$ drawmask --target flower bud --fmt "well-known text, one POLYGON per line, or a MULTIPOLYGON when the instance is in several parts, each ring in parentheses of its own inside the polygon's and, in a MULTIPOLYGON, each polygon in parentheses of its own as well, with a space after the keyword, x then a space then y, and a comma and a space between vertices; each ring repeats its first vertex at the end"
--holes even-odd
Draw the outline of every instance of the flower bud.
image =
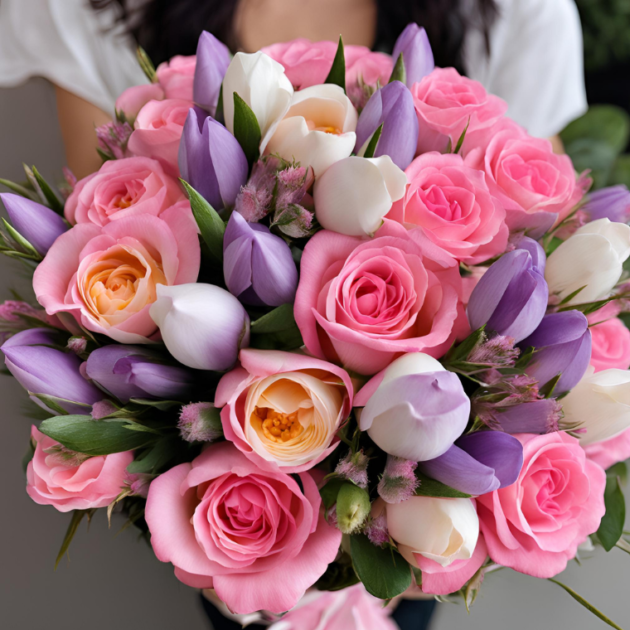
POLYGON ((157 299, 150 309, 150 315, 159 328, 164 342, 171 355, 181 363, 189 367, 204 370, 224 371, 230 368, 236 361, 240 347, 249 344, 249 317, 240 302, 228 292, 214 285, 199 283, 168 286, 160 284, 156 287, 157 299))
POLYGON ((395 165, 388 155, 370 159, 353 156, 336 162, 314 183, 314 201, 317 220, 326 229, 350 236, 372 235, 382 224, 382 220, 391 208, 393 203, 404 196, 408 177, 395 165))
POLYGON ((393 59, 396 61, 402 52, 406 73, 406 85, 410 87, 432 72, 435 67, 434 59, 430 43, 425 29, 420 27, 415 23, 410 23, 403 31, 396 41, 392 55, 393 59))
POLYGON ((74 352, 78 356, 80 356, 86 352, 87 346, 87 340, 85 337, 73 336, 68 340, 67 347, 70 351, 74 352))
POLYGON ((342 533, 347 534, 356 533, 362 526, 370 512, 371 506, 369 495, 366 490, 359 487, 351 483, 344 483, 339 491, 337 499, 336 508, 337 526, 342 533))
POLYGON ((234 212, 231 216, 226 229, 223 242, 224 254, 224 275, 226 284, 230 292, 245 304, 275 306, 293 302, 298 282, 298 273, 289 247, 283 239, 271 233, 268 227, 258 223, 248 223, 240 213, 234 212))
POLYGON ((44 256, 58 237, 68 230, 68 226, 62 217, 49 208, 19 195, 8 193, 1 193, 0 197, 5 206, 12 225, 26 240, 30 242, 38 253, 44 256))
POLYGON ((620 278, 625 260, 630 256, 630 227, 626 224, 611 222, 607 217, 582 226, 553 252, 548 259, 545 274, 550 293, 564 300, 573 295, 566 303, 570 305, 596 301, 608 296, 620 278))
POLYGON ((199 39, 196 54, 196 64, 193 88, 193 99, 195 103, 204 109, 214 117, 215 115, 222 83, 231 59, 230 53, 227 47, 209 32, 203 31, 199 39))
POLYGON ((335 469, 335 474, 352 482, 356 485, 362 488, 367 488, 368 482, 367 470, 369 459, 361 450, 355 453, 349 452, 344 458, 340 460, 335 469))
POLYGON ((182 407, 179 420, 178 425, 182 439, 188 442, 213 442, 223 436, 223 432, 220 414, 220 410, 216 408, 212 403, 203 402, 186 405, 182 407))
POLYGON ((417 462, 415 462, 388 455, 387 461, 383 475, 378 485, 378 493, 383 500, 388 503, 399 503, 408 499, 413 495, 419 483, 415 473, 417 462))

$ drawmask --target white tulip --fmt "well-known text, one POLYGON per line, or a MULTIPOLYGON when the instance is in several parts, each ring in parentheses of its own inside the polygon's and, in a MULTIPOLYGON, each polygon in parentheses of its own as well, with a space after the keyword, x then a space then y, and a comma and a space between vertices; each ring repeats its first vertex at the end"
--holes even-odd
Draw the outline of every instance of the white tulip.
POLYGON ((407 183, 407 176, 387 155, 376 158, 349 157, 335 163, 315 182, 314 191, 315 212, 319 223, 326 229, 350 236, 372 235, 381 225, 384 217, 390 210, 393 204, 404 196, 407 183))
POLYGON ((395 541, 402 556, 415 567, 419 567, 418 555, 438 563, 445 568, 455 561, 470 559, 476 547, 479 535, 479 520, 474 504, 470 499, 462 498, 453 499, 422 496, 414 496, 409 499, 396 504, 387 504, 385 508, 387 525, 390 536, 395 541))
POLYGON ((262 153, 274 129, 289 109, 293 93, 293 88, 289 80, 285 75, 283 66, 262 52, 250 54, 240 52, 235 55, 227 69, 223 82, 222 93, 225 125, 230 132, 234 134, 234 96, 235 92, 246 102, 256 116, 262 134, 261 149, 262 153))
POLYGON ((199 283, 172 286, 156 285, 157 299, 150 309, 150 316, 159 328, 165 345, 175 359, 188 367, 203 370, 224 371, 232 367, 236 361, 241 345, 246 346, 249 341, 249 317, 239 300, 223 289, 214 285, 199 283))
POLYGON ((561 400, 564 413, 564 419, 568 424, 577 425, 579 429, 586 429, 586 433, 580 434, 580 442, 584 446, 612 438, 630 428, 630 370, 610 369, 594 373, 594 369, 590 367, 583 378, 569 394, 561 400))
POLYGON ((577 304, 595 301, 607 297, 620 278, 625 260, 630 256, 630 227, 625 224, 611 221, 605 218, 587 224, 580 228, 554 251, 547 260, 545 276, 551 294, 555 294, 562 299, 584 287, 568 304, 577 304))

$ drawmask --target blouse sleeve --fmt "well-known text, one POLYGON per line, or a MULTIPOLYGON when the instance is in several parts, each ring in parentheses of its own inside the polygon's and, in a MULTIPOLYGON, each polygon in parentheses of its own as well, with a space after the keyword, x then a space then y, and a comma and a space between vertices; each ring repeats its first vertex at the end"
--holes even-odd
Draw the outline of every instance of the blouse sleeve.
POLYGON ((549 137, 558 133, 571 121, 583 114, 588 109, 584 81, 582 32, 577 8, 573 0, 499 0, 500 15, 493 27, 490 38, 491 50, 489 58, 485 50, 485 43, 480 33, 474 33, 466 42, 467 68, 470 77, 481 81, 489 91, 506 100, 509 106, 508 115, 522 125, 534 136, 549 137))
POLYGON ((122 26, 116 25, 114 9, 97 12, 92 9, 87 0, 0 0, 0 87, 13 87, 35 76, 40 76, 90 102, 106 112, 113 112, 116 98, 128 87, 148 82, 135 57, 131 39, 125 34, 122 26))

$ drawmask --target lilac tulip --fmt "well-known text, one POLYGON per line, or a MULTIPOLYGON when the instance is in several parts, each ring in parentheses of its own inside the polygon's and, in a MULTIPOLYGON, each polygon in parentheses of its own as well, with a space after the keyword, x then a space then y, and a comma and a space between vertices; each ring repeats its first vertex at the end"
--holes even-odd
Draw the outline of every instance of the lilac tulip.
POLYGON ((534 332, 545 315, 548 299, 548 287, 540 267, 544 262, 544 254, 541 247, 536 244, 534 257, 527 249, 517 249, 504 255, 489 268, 472 292, 468 306, 468 316, 471 327, 475 330, 485 325, 487 332, 493 332, 513 338, 518 343, 534 332))
POLYGON ((190 371, 181 367, 164 364, 156 353, 142 346, 122 345, 108 345, 94 350, 87 359, 86 369, 87 375, 98 385, 124 403, 133 398, 153 398, 171 400, 177 400, 189 390, 192 378, 190 371))
POLYGON ((357 140, 355 149, 357 153, 364 147, 381 124, 383 128, 373 157, 388 155, 397 166, 404 171, 414 158, 417 144, 418 128, 418 122, 412 94, 406 86, 399 81, 394 81, 374 93, 361 113, 356 130, 357 140))
POLYGON ((420 471, 428 476, 462 492, 476 496, 482 495, 513 484, 519 476, 523 463, 523 448, 519 440, 509 434, 498 431, 481 431, 461 437, 444 455, 430 461, 421 462, 418 467, 420 471))
POLYGON ((215 115, 222 83, 231 58, 228 48, 210 33, 204 31, 199 38, 196 57, 196 65, 193 89, 193 101, 213 116, 215 115))
POLYGON ((625 185, 619 185, 606 188, 590 193, 587 198, 587 202, 582 206, 581 211, 587 214, 590 221, 606 218, 614 222, 628 223, 630 219, 630 192, 625 185))
POLYGON ((579 382, 589 366, 591 355, 591 334, 588 328, 588 319, 578 310, 573 310, 546 315, 534 333, 520 343, 520 347, 524 350, 533 346, 536 350, 526 370, 527 374, 538 381, 540 388, 557 376, 561 376, 554 390, 555 396, 568 392, 579 382))
POLYGON ((18 333, 5 342, 1 349, 5 356, 6 367, 18 381, 32 396, 33 401, 43 408, 55 414, 45 403, 35 397, 36 393, 59 398, 58 404, 71 414, 85 414, 89 412, 85 405, 92 405, 103 398, 103 393, 81 375, 80 368, 82 362, 74 353, 66 353, 53 347, 56 333, 48 329, 41 328, 26 330, 18 333))
POLYGON ((399 36, 395 44, 392 56, 395 61, 402 52, 406 71, 406 84, 409 88, 415 83, 420 81, 434 70, 435 66, 434 59, 430 43, 425 30, 414 23, 410 23, 399 36))
POLYGON ((540 435, 559 431, 559 424, 562 414, 562 408, 559 402, 553 398, 536 400, 519 404, 501 409, 499 405, 486 419, 481 412, 480 419, 485 420, 487 425, 509 434, 527 433, 540 435))
POLYGON ((283 239, 271 233, 267 227, 257 223, 248 223, 237 211, 231 214, 225 233, 223 245, 224 251, 224 275, 226 284, 230 292, 245 304, 275 306, 293 302, 298 282, 297 270, 289 247, 283 239))
POLYGON ((246 182, 248 173, 248 163, 240 144, 226 128, 211 117, 205 117, 197 108, 191 108, 185 124, 179 150, 179 166, 182 178, 194 188, 217 210, 233 206, 241 187, 246 182))
POLYGON ((8 193, 1 193, 0 197, 5 206, 12 225, 26 240, 30 242, 38 253, 44 256, 57 238, 62 234, 67 231, 69 227, 62 217, 49 208, 19 195, 8 193))

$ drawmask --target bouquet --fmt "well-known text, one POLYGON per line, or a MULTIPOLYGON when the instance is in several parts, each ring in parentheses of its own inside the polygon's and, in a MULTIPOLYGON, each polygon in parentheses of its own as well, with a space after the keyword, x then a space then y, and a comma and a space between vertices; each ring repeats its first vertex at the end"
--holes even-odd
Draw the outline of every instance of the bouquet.
MULTIPOLYGON (((630 452, 630 332, 625 325, 630 305, 624 265, 630 254, 630 192, 621 186, 587 194, 591 181, 544 140, 534 138, 506 116, 507 104, 452 68, 435 68, 426 32, 412 24, 400 36, 392 57, 356 46, 299 40, 233 56, 209 32, 201 35, 196 57, 177 57, 155 69, 141 50, 138 57, 151 83, 129 89, 118 99, 116 121, 97 129, 102 168, 79 182, 68 171, 62 197, 32 168, 24 185, 6 182, 3 254, 23 261, 33 273, 34 302, 8 300, 0 309, 5 365, 41 410, 41 423, 33 427, 26 469, 27 491, 34 501, 73 514, 60 560, 81 520, 101 510, 121 512, 146 535, 158 559, 172 564, 179 581, 206 590, 231 616, 308 630, 327 618, 327 628, 389 628, 393 625, 379 602, 413 591, 472 604, 486 575, 503 567, 551 580, 589 545, 630 550, 623 536, 624 504, 620 484, 630 452)), ((556 582, 608 624, 618 627, 568 587, 556 582)))

